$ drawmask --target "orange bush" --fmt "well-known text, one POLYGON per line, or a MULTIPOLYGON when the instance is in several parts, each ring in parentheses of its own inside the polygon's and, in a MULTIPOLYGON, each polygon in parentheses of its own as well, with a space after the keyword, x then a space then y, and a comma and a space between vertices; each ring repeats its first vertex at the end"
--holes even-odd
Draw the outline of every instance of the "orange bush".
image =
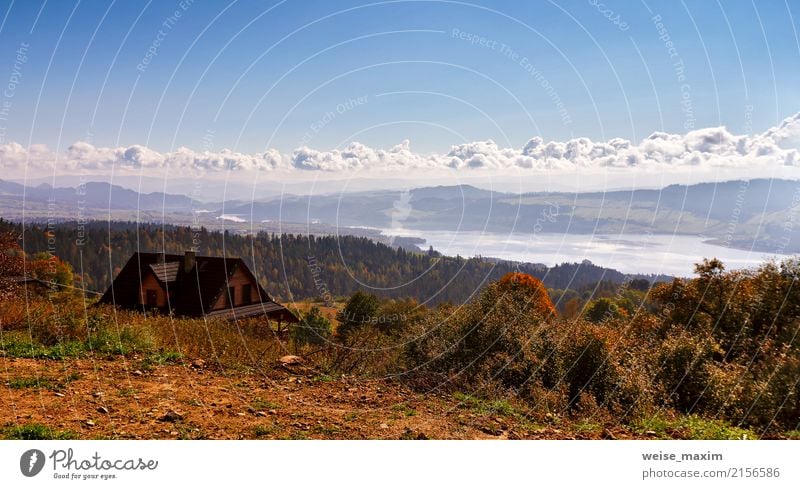
POLYGON ((546 317, 555 317, 557 313, 542 282, 528 274, 517 272, 510 272, 503 276, 498 282, 499 289, 504 292, 521 293, 529 297, 535 312, 546 317))

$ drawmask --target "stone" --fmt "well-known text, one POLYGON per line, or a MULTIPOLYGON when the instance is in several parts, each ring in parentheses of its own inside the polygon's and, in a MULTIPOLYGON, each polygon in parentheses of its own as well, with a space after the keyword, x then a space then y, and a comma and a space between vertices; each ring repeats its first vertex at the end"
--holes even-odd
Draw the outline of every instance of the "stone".
POLYGON ((142 371, 138 370, 135 370, 135 371, 131 373, 135 376, 141 376, 143 375, 142 371))
POLYGON ((109 410, 108 408, 104 406, 101 406, 96 410, 100 413, 105 414, 109 414, 109 410))
POLYGON ((256 418, 257 417, 266 417, 267 415, 266 413, 262 411, 259 411, 255 413, 256 418))
POLYGON ((295 355, 285 355, 280 358, 279 361, 281 364, 289 366, 296 365, 300 365, 304 363, 304 361, 302 357, 295 355))
POLYGON ((84 423, 87 426, 91 427, 95 426, 95 422, 90 419, 89 420, 85 420, 84 423))
POLYGON ((159 421, 166 422, 175 422, 179 421, 183 419, 183 415, 180 414, 173 410, 170 410, 158 419, 159 421))

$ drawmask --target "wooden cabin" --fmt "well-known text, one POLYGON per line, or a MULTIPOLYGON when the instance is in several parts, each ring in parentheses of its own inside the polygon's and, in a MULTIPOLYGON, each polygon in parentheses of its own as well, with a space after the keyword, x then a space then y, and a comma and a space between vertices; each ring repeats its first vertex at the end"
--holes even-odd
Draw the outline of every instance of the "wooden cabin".
POLYGON ((157 253, 134 253, 98 302, 130 309, 168 313, 192 318, 216 317, 232 320, 263 316, 278 323, 278 331, 282 330, 281 324, 299 322, 298 318, 284 306, 278 303, 266 292, 241 258, 230 258, 198 256, 192 251, 186 251, 184 255, 157 253))

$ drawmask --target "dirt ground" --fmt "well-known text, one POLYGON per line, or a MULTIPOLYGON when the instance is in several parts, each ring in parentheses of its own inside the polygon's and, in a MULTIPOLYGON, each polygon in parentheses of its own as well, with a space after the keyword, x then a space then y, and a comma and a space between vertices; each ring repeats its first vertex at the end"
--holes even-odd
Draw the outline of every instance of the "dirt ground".
POLYGON ((498 409, 458 396, 416 392, 397 382, 388 380, 331 379, 305 367, 276 365, 263 373, 241 373, 207 367, 203 360, 180 364, 153 366, 144 370, 136 359, 119 357, 111 360, 77 359, 62 361, 0 358, 0 424, 6 430, 36 423, 45 425, 56 432, 83 439, 514 439, 627 438, 626 434, 602 428, 572 433, 540 424, 509 408, 498 409))

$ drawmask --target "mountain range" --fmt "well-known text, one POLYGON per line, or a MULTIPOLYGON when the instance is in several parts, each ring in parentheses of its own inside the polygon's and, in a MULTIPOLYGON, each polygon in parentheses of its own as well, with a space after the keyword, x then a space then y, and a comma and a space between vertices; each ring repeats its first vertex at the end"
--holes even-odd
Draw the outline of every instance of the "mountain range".
POLYGON ((387 235, 431 231, 466 231, 586 234, 676 234, 702 236, 719 245, 779 253, 800 253, 800 227, 794 225, 800 200, 800 181, 772 179, 754 179, 690 185, 672 185, 659 189, 621 190, 583 193, 547 192, 517 194, 487 190, 467 185, 428 187, 406 190, 374 191, 313 195, 294 195, 251 201, 202 202, 185 195, 162 193, 142 193, 109 183, 91 182, 75 187, 28 186, 0 180, 0 206, 6 219, 27 220, 126 219, 177 224, 200 224, 212 228, 219 226, 239 231, 284 229, 321 233, 342 233, 342 228, 355 229, 375 228, 387 235))

